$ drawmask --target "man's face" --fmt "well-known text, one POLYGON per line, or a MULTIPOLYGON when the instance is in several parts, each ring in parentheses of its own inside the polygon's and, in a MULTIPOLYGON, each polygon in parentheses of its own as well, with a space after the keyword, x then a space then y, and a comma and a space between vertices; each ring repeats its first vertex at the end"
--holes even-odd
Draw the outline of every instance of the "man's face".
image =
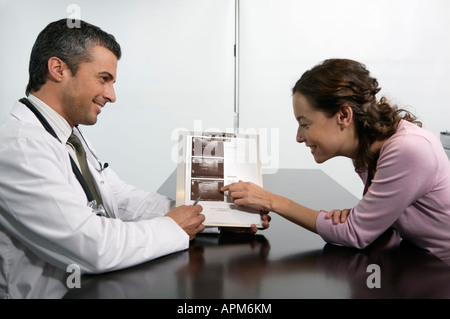
POLYGON ((71 126, 79 124, 88 125, 94 125, 97 121, 97 117, 107 102, 115 102, 116 98, 113 86, 116 80, 117 62, 116 56, 109 50, 102 46, 96 46, 90 49, 91 61, 80 63, 79 68, 75 76, 70 76, 66 81, 62 93, 63 108, 64 116, 71 126))

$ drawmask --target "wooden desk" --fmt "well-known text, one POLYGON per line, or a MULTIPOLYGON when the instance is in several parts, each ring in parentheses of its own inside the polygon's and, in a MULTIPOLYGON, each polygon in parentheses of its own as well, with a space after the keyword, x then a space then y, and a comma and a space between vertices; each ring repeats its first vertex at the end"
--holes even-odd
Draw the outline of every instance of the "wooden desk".
POLYGON ((334 298, 342 299, 359 298, 450 298, 450 267, 435 257, 407 244, 392 241, 393 233, 387 232, 369 248, 363 251, 328 244, 316 249, 296 252, 279 258, 272 256, 273 248, 265 236, 219 235, 200 236, 192 242, 188 251, 167 256, 154 261, 121 271, 95 276, 84 276, 81 289, 72 289, 65 294, 65 298, 143 298, 156 299, 161 298, 204 299, 275 299, 334 298), (380 288, 368 288, 367 281, 374 271, 368 271, 368 266, 374 264, 380 266, 380 288))
MULTIPOLYGON (((200 235, 192 241, 188 250, 163 257, 131 268, 109 273, 81 277, 81 288, 68 288, 66 282, 69 274, 54 268, 42 261, 27 261, 27 265, 20 265, 21 260, 16 261, 18 265, 9 269, 16 274, 8 274, 9 295, 13 298, 127 298, 171 299, 182 305, 186 299, 190 302, 202 299, 235 299, 266 303, 273 299, 328 298, 450 298, 450 267, 432 255, 400 240, 393 231, 388 231, 367 249, 360 250, 327 244, 317 235, 301 228, 274 214, 270 228, 255 235, 223 233, 219 235, 200 235), (379 265, 380 288, 369 288, 367 283, 373 273, 369 265, 379 265), (24 291, 24 283, 30 287, 24 291)), ((355 204, 358 200, 320 170, 280 170, 277 174, 264 176, 265 187, 316 209, 347 208, 355 204)), ((169 183, 175 183, 173 174, 159 191, 170 196, 165 190, 172 190, 169 183)), ((2 286, 0 277, 0 297, 2 286)))

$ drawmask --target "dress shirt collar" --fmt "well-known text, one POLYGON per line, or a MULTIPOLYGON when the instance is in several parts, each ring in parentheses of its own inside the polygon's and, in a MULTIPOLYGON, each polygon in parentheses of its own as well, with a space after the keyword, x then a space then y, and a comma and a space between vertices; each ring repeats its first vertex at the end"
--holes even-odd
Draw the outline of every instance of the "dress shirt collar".
POLYGON ((69 137, 72 133, 73 130, 66 120, 58 113, 53 109, 34 95, 30 94, 27 98, 39 111, 49 123, 62 143, 66 144, 69 137))

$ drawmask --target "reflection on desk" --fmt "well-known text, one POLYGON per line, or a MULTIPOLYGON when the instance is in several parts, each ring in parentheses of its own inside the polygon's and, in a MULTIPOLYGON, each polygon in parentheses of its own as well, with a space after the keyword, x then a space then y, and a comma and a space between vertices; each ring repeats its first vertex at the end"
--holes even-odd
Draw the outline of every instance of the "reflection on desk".
POLYGON ((187 251, 174 254, 128 269, 99 275, 86 275, 81 277, 81 287, 69 289, 66 281, 69 274, 42 261, 25 248, 18 245, 15 256, 7 259, 2 256, 0 284, 0 296, 4 298, 106 298, 193 299, 197 298, 208 299, 222 298, 233 299, 267 299, 328 298, 450 298, 450 267, 434 256, 399 239, 394 231, 388 231, 364 251, 327 244, 321 249, 303 252, 275 260, 270 259, 270 242, 262 235, 225 234, 219 235, 202 235, 194 240, 187 251), (370 274, 367 270, 369 264, 376 264, 380 267, 381 288, 367 288, 367 279, 370 274))
MULTIPOLYGON (((131 268, 99 275, 83 275, 80 280, 81 288, 68 288, 67 279, 72 274, 63 269, 57 269, 41 260, 17 241, 13 240, 13 247, 2 247, 4 233, 0 233, 0 298, 125 298, 174 299, 252 299, 349 298, 450 298, 450 266, 431 254, 401 240, 395 231, 389 230, 363 251, 325 243, 319 236, 303 229, 273 213, 270 229, 260 231, 255 235, 230 233, 198 235, 190 244, 189 249, 154 260, 131 268), (368 288, 367 281, 371 274, 367 266, 377 264, 380 270, 380 288, 368 288)), ((277 174, 265 176, 264 183, 270 189, 316 209, 326 209, 351 207, 357 199, 319 170, 280 170, 277 174), (294 188, 289 181, 298 179, 320 181, 320 183, 301 183, 294 188), (325 198, 313 194, 327 194, 325 198)), ((176 182, 171 180, 165 189, 174 189, 169 184, 176 182)))

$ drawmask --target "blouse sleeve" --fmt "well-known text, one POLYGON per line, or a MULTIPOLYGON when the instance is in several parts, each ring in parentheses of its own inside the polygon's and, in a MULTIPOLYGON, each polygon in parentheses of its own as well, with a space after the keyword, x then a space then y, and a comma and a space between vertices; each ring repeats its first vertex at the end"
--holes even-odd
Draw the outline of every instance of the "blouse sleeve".
POLYGON ((434 184, 437 166, 437 160, 432 146, 428 140, 422 136, 407 134, 400 134, 389 139, 382 148, 377 165, 377 170, 368 191, 355 207, 351 211, 346 222, 333 226, 331 219, 325 219, 325 213, 320 213, 316 221, 317 232, 325 241, 362 249, 371 243, 386 230, 393 225, 406 208, 411 205, 430 190, 434 184))

